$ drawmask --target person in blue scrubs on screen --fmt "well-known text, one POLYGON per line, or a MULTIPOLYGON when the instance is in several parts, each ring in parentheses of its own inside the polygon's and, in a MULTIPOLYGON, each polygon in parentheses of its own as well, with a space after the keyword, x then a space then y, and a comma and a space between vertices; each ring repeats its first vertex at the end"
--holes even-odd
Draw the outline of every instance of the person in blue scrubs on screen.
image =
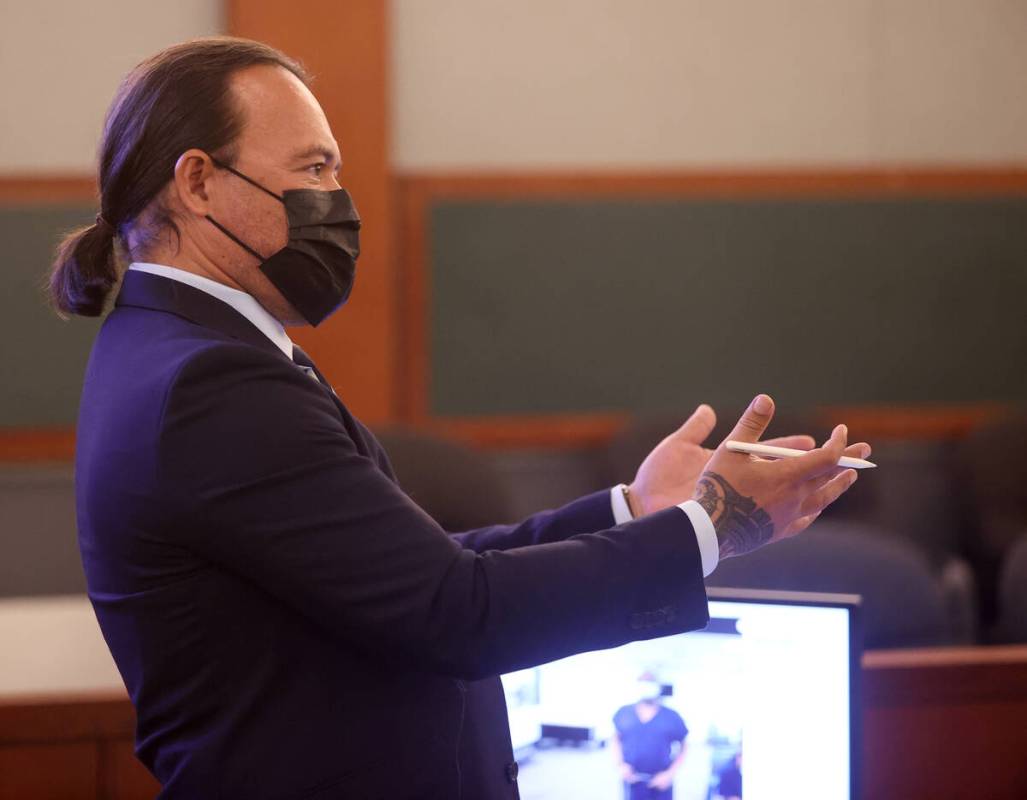
POLYGON ((671 800, 675 774, 684 761, 688 728, 680 715, 662 704, 664 686, 649 672, 639 678, 639 700, 618 710, 614 716, 616 732, 612 742, 614 753, 618 757, 625 790, 625 800, 671 800))

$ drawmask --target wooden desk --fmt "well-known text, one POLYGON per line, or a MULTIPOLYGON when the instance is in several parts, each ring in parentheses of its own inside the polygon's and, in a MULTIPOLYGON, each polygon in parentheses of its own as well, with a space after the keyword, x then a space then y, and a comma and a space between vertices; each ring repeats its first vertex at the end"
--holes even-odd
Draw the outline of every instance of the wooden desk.
MULTIPOLYGON (((1022 800, 1027 797, 1027 646, 869 652, 863 660, 863 800, 946 800, 950 799, 1022 800)), ((123 691, 102 691, 0 697, 0 797, 24 800, 140 800, 154 797, 158 785, 132 754, 134 713, 123 691)))
POLYGON ((863 800, 941 800, 960 798, 990 800, 1024 800, 1027 796, 1027 646, 867 652, 863 660, 863 800))
POLYGON ((160 786, 135 757, 133 751, 135 715, 126 693, 122 690, 56 694, 13 696, 0 699, 0 797, 21 800, 138 800, 154 797, 160 786))

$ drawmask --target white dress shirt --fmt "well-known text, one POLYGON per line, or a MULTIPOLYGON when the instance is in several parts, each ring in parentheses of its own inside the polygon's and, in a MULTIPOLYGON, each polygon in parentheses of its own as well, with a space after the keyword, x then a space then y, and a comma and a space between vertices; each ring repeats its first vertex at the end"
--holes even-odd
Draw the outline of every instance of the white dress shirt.
MULTIPOLYGON (((289 358, 293 359, 293 344, 281 323, 274 317, 249 294, 187 271, 163 265, 135 261, 129 266, 130 270, 145 272, 181 282, 207 293, 231 306, 263 333, 289 358)), ((713 524, 707 512, 695 500, 689 500, 677 506, 688 516, 697 538, 704 577, 712 573, 719 561, 719 546, 713 524)), ((615 523, 620 525, 633 519, 621 484, 610 490, 611 505, 615 523)))
POLYGON ((293 359, 293 344, 282 324, 249 294, 196 274, 176 268, 152 263, 134 262, 129 266, 129 270, 145 272, 181 282, 203 291, 228 304, 247 319, 275 344, 288 358, 293 359))

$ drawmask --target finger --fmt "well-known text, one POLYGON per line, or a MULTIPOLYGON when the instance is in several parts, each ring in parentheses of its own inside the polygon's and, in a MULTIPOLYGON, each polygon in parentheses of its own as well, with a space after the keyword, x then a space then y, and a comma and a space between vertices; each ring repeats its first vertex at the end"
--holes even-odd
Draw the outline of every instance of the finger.
POLYGON ((788 538, 796 535, 804 531, 820 516, 820 512, 806 515, 795 520, 786 527, 781 538, 788 538))
POLYGON ((832 470, 830 470, 825 473, 816 475, 804 481, 802 485, 802 495, 804 499, 815 493, 825 486, 828 482, 836 477, 844 468, 837 467, 832 470))
MULTIPOLYGON (((760 443, 774 446, 808 451, 817 447, 813 437, 806 435, 791 435, 764 440, 760 443)), ((871 447, 868 443, 862 442, 847 446, 843 452, 844 456, 866 459, 871 455, 872 451, 871 447)))
POLYGON ((854 484, 857 478, 857 472, 851 469, 847 469, 826 482, 821 488, 806 497, 800 507, 800 512, 803 516, 820 513, 854 484))
POLYGON ((730 440, 752 443, 756 443, 765 431, 773 416, 774 406, 772 399, 764 394, 759 394, 752 402, 743 414, 734 428, 725 441, 730 440))
POLYGON ((690 417, 672 436, 690 443, 700 445, 709 437, 716 423, 716 414, 709 405, 700 404, 690 417))
POLYGON ((793 449, 806 450, 811 450, 817 446, 815 440, 812 436, 804 435, 791 435, 771 439, 763 441, 762 444, 793 449))
POLYGON ((850 445, 845 449, 844 454, 845 456, 868 459, 872 452, 871 446, 867 443, 862 442, 850 445))
POLYGON ((806 479, 821 475, 837 468, 839 460, 842 456, 846 447, 847 429, 845 425, 838 425, 823 446, 804 455, 791 459, 793 467, 801 477, 806 479))
MULTIPOLYGON (((845 467, 835 465, 836 466, 816 475, 806 480, 804 486, 807 495, 817 490, 842 471, 845 467)), ((842 453, 846 456, 858 458, 867 458, 871 453, 871 449, 869 444, 863 443, 858 443, 847 447, 842 453)))

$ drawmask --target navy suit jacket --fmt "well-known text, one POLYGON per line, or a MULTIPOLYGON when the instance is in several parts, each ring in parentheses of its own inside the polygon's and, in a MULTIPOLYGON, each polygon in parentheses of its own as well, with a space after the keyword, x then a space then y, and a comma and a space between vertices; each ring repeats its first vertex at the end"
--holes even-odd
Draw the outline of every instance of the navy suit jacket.
POLYGON ((516 774, 499 674, 580 652, 703 627, 708 617, 697 542, 685 515, 673 508, 615 528, 606 492, 512 525, 448 535, 403 493, 379 444, 326 385, 312 380, 232 307, 190 286, 151 274, 128 272, 114 309, 102 326, 87 369, 79 419, 76 473, 80 545, 92 604, 137 712, 137 755, 164 785, 163 798, 274 798, 516 798, 516 774))

